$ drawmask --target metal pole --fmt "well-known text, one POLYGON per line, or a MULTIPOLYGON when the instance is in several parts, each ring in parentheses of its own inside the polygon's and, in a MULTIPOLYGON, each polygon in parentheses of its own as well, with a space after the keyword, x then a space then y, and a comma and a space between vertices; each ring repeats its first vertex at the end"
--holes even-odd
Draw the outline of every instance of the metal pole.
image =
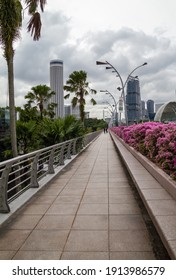
POLYGON ((117 77, 119 77, 121 83, 122 89, 122 95, 124 104, 124 108, 125 116, 126 124, 128 127, 128 118, 126 106, 125 94, 124 89, 124 84, 122 78, 120 74, 117 70, 112 64, 107 61, 105 62, 110 65, 114 70, 117 74, 117 77))

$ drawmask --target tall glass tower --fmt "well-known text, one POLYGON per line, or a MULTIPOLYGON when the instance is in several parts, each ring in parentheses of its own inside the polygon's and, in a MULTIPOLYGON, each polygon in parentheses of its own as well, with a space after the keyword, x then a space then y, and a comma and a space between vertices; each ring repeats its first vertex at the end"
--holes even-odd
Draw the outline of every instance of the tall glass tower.
POLYGON ((56 93, 53 97, 52 95, 50 102, 53 102, 57 104, 57 105, 54 110, 55 112, 55 117, 64 117, 64 103, 63 84, 63 61, 59 60, 51 60, 50 63, 50 89, 56 93))
POLYGON ((148 100, 147 101, 147 108, 149 120, 154 120, 154 114, 155 116, 154 111, 154 101, 150 99, 148 100))
POLYGON ((126 102, 127 108, 128 120, 129 124, 131 124, 136 123, 140 121, 142 117, 141 110, 141 102, 140 89, 139 82, 138 78, 135 78, 131 77, 128 82, 127 85, 127 89, 126 102))

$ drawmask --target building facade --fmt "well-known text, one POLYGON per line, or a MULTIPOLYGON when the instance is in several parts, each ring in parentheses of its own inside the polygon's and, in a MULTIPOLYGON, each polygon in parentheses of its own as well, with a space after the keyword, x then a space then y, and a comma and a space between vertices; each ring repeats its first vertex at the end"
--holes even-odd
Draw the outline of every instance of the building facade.
POLYGON ((64 101, 63 82, 63 61, 59 60, 51 60, 50 63, 50 89, 56 93, 54 96, 52 96, 50 101, 48 102, 54 103, 58 104, 57 105, 54 110, 56 119, 58 117, 64 117, 64 101))
POLYGON ((155 115, 154 110, 154 101, 150 99, 151 100, 147 100, 147 109, 149 120, 154 120, 155 115))
POLYGON ((141 100, 140 91, 139 80, 140 79, 131 77, 128 81, 127 86, 126 103, 127 109, 128 123, 131 124, 139 122, 142 118, 141 109, 141 100))
POLYGON ((0 138, 2 138, 7 135, 10 135, 10 114, 9 109, 5 108, 0 108, 0 138))
POLYGON ((154 121, 164 122, 168 123, 166 122, 176 122, 176 102, 174 101, 170 101, 168 102, 163 104, 158 110, 155 116, 154 121))

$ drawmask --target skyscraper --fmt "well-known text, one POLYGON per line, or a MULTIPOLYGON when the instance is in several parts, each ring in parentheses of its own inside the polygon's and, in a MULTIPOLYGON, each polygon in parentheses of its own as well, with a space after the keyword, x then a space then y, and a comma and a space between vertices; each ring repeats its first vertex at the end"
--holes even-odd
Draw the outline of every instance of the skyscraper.
POLYGON ((148 100, 147 103, 147 110, 149 118, 149 120, 154 120, 154 115, 155 117, 154 110, 154 101, 152 100, 148 100))
POLYGON ((63 84, 63 61, 59 60, 51 60, 50 63, 50 89, 56 93, 53 97, 52 95, 50 102, 53 102, 57 104, 57 105, 54 110, 55 112, 55 117, 64 117, 64 103, 63 84))
POLYGON ((126 103, 127 107, 128 123, 131 124, 132 124, 141 120, 142 116, 141 111, 141 99, 140 92, 139 79, 134 77, 131 77, 128 82, 127 84, 127 88, 126 103))

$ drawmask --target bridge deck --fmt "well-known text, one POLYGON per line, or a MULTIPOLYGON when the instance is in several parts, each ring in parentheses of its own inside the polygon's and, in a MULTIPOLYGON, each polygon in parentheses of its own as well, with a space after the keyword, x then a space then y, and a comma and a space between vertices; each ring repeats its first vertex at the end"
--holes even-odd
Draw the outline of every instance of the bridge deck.
POLYGON ((155 259, 149 235, 140 209, 134 196, 134 192, 110 137, 108 134, 103 134, 95 141, 71 163, 61 171, 61 172, 49 185, 43 189, 36 195, 21 209, 17 213, 4 227, 0 229, 0 259, 84 259, 149 259, 155 259))

